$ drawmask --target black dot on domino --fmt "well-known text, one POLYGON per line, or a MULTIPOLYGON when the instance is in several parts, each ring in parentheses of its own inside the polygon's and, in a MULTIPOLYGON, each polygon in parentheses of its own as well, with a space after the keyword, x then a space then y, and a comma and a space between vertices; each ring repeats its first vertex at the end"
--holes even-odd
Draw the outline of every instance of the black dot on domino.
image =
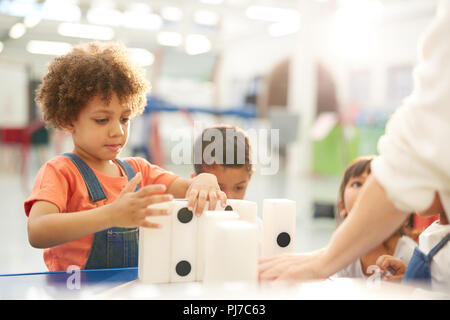
POLYGON ((229 205, 227 205, 224 210, 227 211, 233 211, 233 208, 229 205))
POLYGON ((277 238, 277 242, 280 247, 285 247, 289 245, 291 239, 289 234, 285 232, 283 232, 279 234, 277 238))
POLYGON ((191 221, 193 217, 193 213, 186 207, 183 208, 178 211, 177 217, 178 219, 181 223, 187 223, 191 221))
POLYGON ((176 266, 176 273, 180 276, 185 276, 189 274, 191 270, 191 266, 189 262, 184 260, 179 262, 178 262, 176 266))

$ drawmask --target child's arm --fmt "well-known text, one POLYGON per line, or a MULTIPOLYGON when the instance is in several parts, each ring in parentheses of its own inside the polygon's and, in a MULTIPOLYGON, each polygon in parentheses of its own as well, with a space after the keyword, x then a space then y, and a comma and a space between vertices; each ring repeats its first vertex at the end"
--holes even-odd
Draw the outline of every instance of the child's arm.
POLYGON ((388 270, 392 275, 384 276, 383 279, 390 281, 398 281, 402 280, 402 279, 407 267, 405 263, 402 260, 389 255, 382 255, 377 259, 376 264, 382 271, 384 275, 388 270))
POLYGON ((165 185, 149 185, 142 188, 136 192, 133 191, 140 181, 142 176, 139 172, 126 186, 118 198, 112 203, 93 209, 77 212, 60 214, 57 206, 47 201, 38 201, 34 203, 30 211, 28 222, 28 236, 30 244, 34 247, 39 248, 46 248, 65 243, 93 233, 113 227, 133 227, 140 226, 157 228, 159 225, 148 221, 144 218, 148 216, 167 214, 166 210, 148 209, 147 206, 151 204, 172 200, 172 196, 167 194, 159 194, 165 191, 165 185))
POLYGON ((188 209, 193 210, 195 202, 198 199, 196 210, 196 214, 200 215, 205 207, 207 201, 209 201, 209 210, 214 210, 216 207, 217 201, 220 201, 223 207, 225 207, 227 198, 225 193, 221 191, 215 175, 206 173, 202 173, 191 179, 177 178, 169 187, 167 193, 171 194, 176 198, 186 198, 188 201, 188 209))

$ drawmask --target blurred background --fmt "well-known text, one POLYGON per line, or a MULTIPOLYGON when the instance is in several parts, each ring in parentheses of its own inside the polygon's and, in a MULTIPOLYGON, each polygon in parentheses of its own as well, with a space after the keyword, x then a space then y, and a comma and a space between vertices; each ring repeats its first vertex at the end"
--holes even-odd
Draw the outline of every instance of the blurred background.
POLYGON ((175 162, 172 152, 181 135, 189 149, 195 137, 203 127, 218 123, 234 124, 246 130, 278 130, 278 142, 261 135, 252 144, 267 153, 267 159, 279 159, 275 174, 265 174, 261 169, 269 163, 256 163, 256 169, 245 198, 262 204, 264 198, 288 198, 297 201, 296 251, 301 252, 320 248, 328 242, 335 228, 336 204, 340 179, 347 164, 356 157, 377 153, 377 140, 384 132, 386 121, 413 88, 413 70, 418 58, 417 46, 421 35, 433 17, 436 6, 436 0, 98 0, 14 0, 0 0, 0 273, 46 272, 41 250, 32 248, 28 242, 23 202, 29 194, 39 167, 55 155, 71 150, 71 139, 62 132, 45 128, 38 107, 34 101, 34 92, 52 59, 69 51, 73 45, 91 41, 120 41, 128 47, 133 58, 143 67, 152 86, 145 113, 132 121, 130 141, 121 156, 139 155, 184 177, 193 174, 193 164, 175 162))

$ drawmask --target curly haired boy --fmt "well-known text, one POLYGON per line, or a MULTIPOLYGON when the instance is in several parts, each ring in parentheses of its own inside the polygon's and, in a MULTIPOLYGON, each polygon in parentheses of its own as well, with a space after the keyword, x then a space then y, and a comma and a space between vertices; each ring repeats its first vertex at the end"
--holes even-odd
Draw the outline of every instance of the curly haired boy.
POLYGON ((24 204, 25 212, 28 217, 28 239, 33 247, 44 248, 44 261, 50 271, 64 270, 73 265, 86 269, 95 268, 128 267, 137 266, 138 248, 138 227, 159 228, 158 224, 147 221, 147 217, 169 214, 164 210, 147 208, 152 204, 168 201, 174 198, 188 198, 188 208, 192 210, 197 203, 196 213, 200 214, 209 200, 209 208, 215 208, 218 200, 225 206, 226 196, 220 189, 215 175, 204 173, 192 179, 185 179, 148 162, 144 158, 133 157, 120 160, 118 156, 127 143, 131 118, 142 113, 146 104, 146 95, 150 87, 142 70, 130 60, 127 50, 122 44, 92 42, 74 47, 71 52, 52 61, 37 92, 36 100, 42 109, 45 121, 48 125, 70 132, 74 147, 73 152, 55 157, 41 167, 36 177, 32 192, 24 204))

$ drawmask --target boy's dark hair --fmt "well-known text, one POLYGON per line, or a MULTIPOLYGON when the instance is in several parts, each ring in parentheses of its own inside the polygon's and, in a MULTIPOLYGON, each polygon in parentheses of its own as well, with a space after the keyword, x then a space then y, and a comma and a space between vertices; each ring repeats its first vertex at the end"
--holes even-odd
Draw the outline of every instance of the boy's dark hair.
POLYGON ((218 125, 204 129, 202 133, 199 135, 194 144, 194 169, 196 174, 199 174, 203 172, 205 167, 215 165, 222 165, 226 167, 237 168, 245 167, 251 175, 253 172, 253 168, 251 160, 251 149, 248 135, 241 129, 235 126, 229 125, 218 125), (212 143, 219 143, 218 147, 220 147, 222 152, 216 152, 215 147, 209 154, 205 154, 205 151, 212 143), (233 157, 227 156, 227 150, 233 152, 233 157), (216 139, 221 139, 221 141, 216 142, 216 139))
POLYGON ((371 162, 374 158, 374 156, 366 156, 362 157, 359 157, 349 164, 345 170, 344 175, 341 182, 339 190, 339 200, 344 201, 344 196, 345 188, 351 178, 361 176, 365 171, 368 175, 372 172, 370 166, 371 162))
POLYGON ((146 95, 150 87, 148 82, 145 78, 144 70, 131 61, 127 49, 119 43, 108 43, 92 42, 75 46, 68 54, 55 58, 50 64, 41 84, 36 91, 36 101, 42 109, 45 121, 48 126, 59 128, 69 124, 77 119, 79 113, 94 96, 99 96, 108 104, 115 92, 121 104, 126 104, 131 108, 132 114, 139 114, 143 112, 146 104, 146 95))

